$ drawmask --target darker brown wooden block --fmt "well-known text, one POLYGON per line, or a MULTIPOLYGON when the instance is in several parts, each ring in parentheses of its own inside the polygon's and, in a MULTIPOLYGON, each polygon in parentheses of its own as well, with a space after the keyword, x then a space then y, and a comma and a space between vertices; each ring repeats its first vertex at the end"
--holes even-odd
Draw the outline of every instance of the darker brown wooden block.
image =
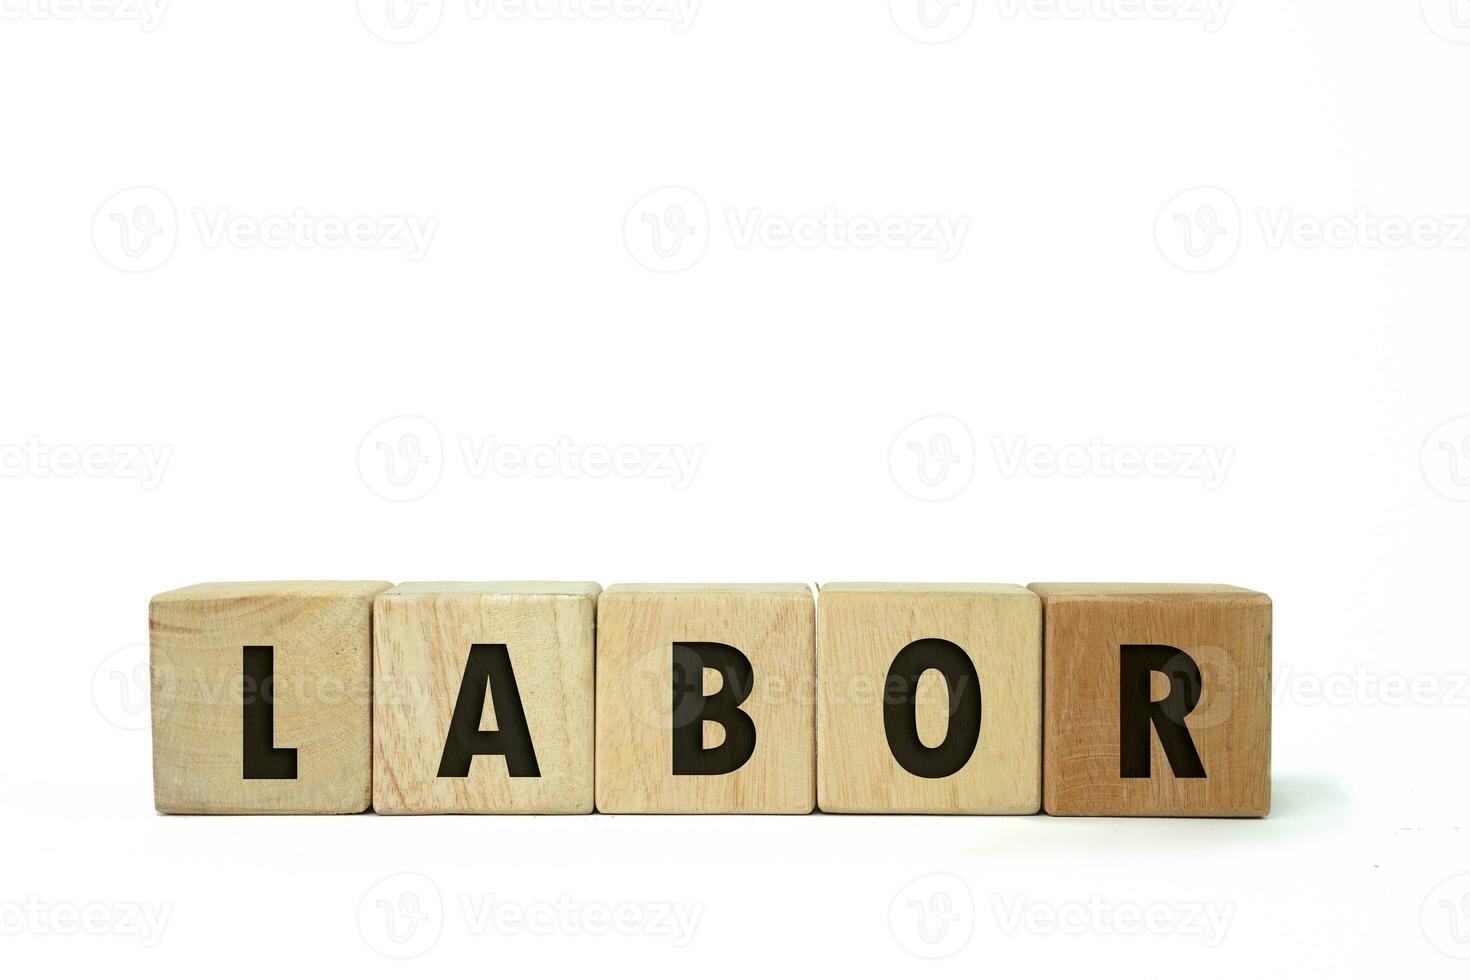
POLYGON ((1043 761, 1044 809, 1055 815, 1262 816, 1270 807, 1271 601, 1264 593, 1220 585, 1076 584, 1046 583, 1029 586, 1042 598, 1044 617, 1045 724, 1043 761))

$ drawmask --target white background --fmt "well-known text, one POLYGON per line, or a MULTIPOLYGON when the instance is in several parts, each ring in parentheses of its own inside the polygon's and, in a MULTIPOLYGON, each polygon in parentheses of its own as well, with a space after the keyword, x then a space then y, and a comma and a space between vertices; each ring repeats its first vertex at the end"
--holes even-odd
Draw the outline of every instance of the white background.
POLYGON ((1464 632, 1470 477, 1465 289, 1470 261, 1463 96, 1470 77, 1470 5, 1461 0, 1220 2, 1039 0, 717 2, 580 7, 435 0, 389 12, 384 2, 210 4, 2 0, 0 222, 5 374, 0 409, 7 668, 0 775, 0 952, 9 973, 104 971, 115 977, 473 970, 489 974, 740 977, 837 971, 975 977, 1073 969, 1094 976, 1462 975, 1470 934, 1464 745, 1470 711, 1464 632), (596 579, 602 581, 1068 580, 1223 581, 1268 591, 1276 599, 1275 812, 1264 821, 869 818, 163 818, 152 813, 144 675, 147 597, 195 581, 286 577, 596 579), (631 934, 595 934, 598 910, 629 917, 631 934), (698 918, 691 935, 669 928, 668 910, 698 918), (682 473, 660 462, 673 449, 698 463, 682 473), (964 229, 943 249, 930 228, 964 229))

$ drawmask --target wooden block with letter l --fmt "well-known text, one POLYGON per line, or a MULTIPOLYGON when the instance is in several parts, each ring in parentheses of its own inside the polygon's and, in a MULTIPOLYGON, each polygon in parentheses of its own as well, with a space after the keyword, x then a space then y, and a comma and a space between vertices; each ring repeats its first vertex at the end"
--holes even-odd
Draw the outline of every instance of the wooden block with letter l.
POLYGON ((839 583, 822 586, 819 594, 818 637, 818 806, 827 813, 1036 814, 1041 804, 1042 674, 1041 605, 1036 595, 1016 585, 839 583))
POLYGON ((372 601, 389 582, 349 581, 208 583, 156 595, 150 603, 150 655, 155 806, 160 812, 194 814, 354 813, 366 810, 371 802, 371 741, 372 601))
POLYGON ((815 706, 814 601, 807 585, 618 585, 603 593, 598 607, 596 800, 599 811, 620 813, 810 813, 815 805, 815 706))
POLYGON ((1265 816, 1270 808, 1271 601, 1264 593, 1218 585, 1077 584, 1047 583, 1030 586, 1043 599, 1045 660, 1044 807, 1056 815, 1265 816))
POLYGON ((594 583, 493 582, 489 583, 405 583, 376 596, 374 618, 374 809, 383 814, 462 813, 587 814, 593 807, 594 730, 593 726, 595 610, 600 587, 594 583))

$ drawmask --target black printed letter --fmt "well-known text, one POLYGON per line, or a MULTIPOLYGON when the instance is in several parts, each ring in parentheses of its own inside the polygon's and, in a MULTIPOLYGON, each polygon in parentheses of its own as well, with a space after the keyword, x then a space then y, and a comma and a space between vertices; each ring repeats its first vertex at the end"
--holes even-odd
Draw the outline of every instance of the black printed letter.
POLYGON ((437 774, 441 777, 468 777, 474 755, 504 755, 508 774, 513 777, 540 777, 529 728, 519 694, 506 644, 472 644, 437 774), (482 731, 479 727, 488 686, 499 731, 482 731))
POLYGON ((1120 777, 1125 778, 1149 778, 1151 774, 1150 723, 1155 728, 1174 775, 1179 778, 1206 778, 1206 773, 1184 719, 1197 705, 1202 693, 1202 679, 1198 665, 1186 652, 1170 646, 1123 644, 1121 648, 1120 679, 1120 777), (1169 694, 1161 701, 1151 701, 1151 674, 1156 671, 1165 674, 1170 680, 1169 694))
POLYGON ((710 642, 673 643, 673 696, 672 707, 673 775, 720 775, 736 771, 753 755, 756 742, 756 731, 752 718, 737 707, 749 697, 753 687, 753 666, 741 651, 725 644, 710 642), (707 719, 724 727, 725 740, 715 748, 703 749, 703 724, 707 719), (708 698, 703 693, 703 671, 707 668, 718 670, 724 679, 721 688, 708 698))
POLYGON ((893 756, 906 771, 923 778, 943 778, 958 772, 969 760, 978 742, 982 713, 980 682, 973 662, 962 648, 948 640, 929 638, 911 642, 901 650, 890 666, 885 685, 883 715, 886 738, 893 756), (949 723, 943 742, 932 748, 923 745, 918 735, 916 698, 919 679, 929 669, 938 670, 944 677, 948 690, 949 723))
POLYGON ((242 698, 243 716, 243 779, 297 779, 297 750, 293 748, 278 748, 274 746, 274 703, 273 646, 244 646, 242 698))

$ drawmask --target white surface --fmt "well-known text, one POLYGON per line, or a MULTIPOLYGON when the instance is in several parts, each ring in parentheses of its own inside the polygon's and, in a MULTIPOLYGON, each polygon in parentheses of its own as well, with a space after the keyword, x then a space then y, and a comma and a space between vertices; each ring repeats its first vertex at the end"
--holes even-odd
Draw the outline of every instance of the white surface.
POLYGON ((1464 110, 1470 42, 1445 3, 1234 3, 1224 24, 1112 16, 1096 3, 1079 19, 1045 18, 1044 7, 960 1, 928 30, 904 2, 704 2, 693 22, 511 18, 508 9, 434 0, 396 36, 372 4, 169 4, 156 28, 68 13, 63 0, 15 0, 0 28, 4 362, 0 444, 46 450, 100 446, 88 477, 7 447, 0 487, 8 673, 0 761, 0 945, 10 975, 103 970, 110 976, 254 976, 262 969, 384 976, 406 969, 383 953, 422 952, 413 968, 626 977, 851 971, 999 976, 1071 969, 1088 976, 1461 976, 1470 947, 1470 877, 1465 821, 1465 552, 1470 539, 1470 416, 1464 110), (149 594, 202 580, 275 577, 663 580, 1217 580, 1263 589, 1276 598, 1276 814, 1262 822, 868 818, 163 819, 150 812, 149 751, 136 678, 149 594), (580 913, 637 904, 638 935, 518 934, 475 918, 487 898, 536 912, 562 899, 580 913), (893 236, 964 227, 956 250, 850 246, 891 215, 893 236), (1044 454, 1007 470, 1015 439, 1043 454, 1099 442, 1080 475, 1048 475, 1044 454), (354 231, 407 248, 320 247, 320 233, 353 216, 410 216, 354 231), (1360 213, 1418 223, 1415 244, 1384 248, 1382 231, 1343 224, 1360 213), (108 461, 133 446, 170 454, 160 482, 108 461), (419 894, 420 929, 384 933, 381 906, 419 894), (1160 476, 1117 477, 1102 464, 1155 445, 1160 476), (124 253, 118 229, 142 204, 161 233, 124 253), (589 476, 580 453, 622 447, 624 475, 589 476), (700 911, 692 938, 663 929, 657 902, 700 911), (249 246, 251 231, 300 212, 276 247, 249 246), (161 935, 138 935, 129 906, 169 914, 161 935), (86 906, 102 935, 62 935, 68 913, 86 906), (785 227, 816 234, 814 247, 773 247, 785 227), (920 936, 912 902, 950 915, 920 936), (1346 246, 1311 245, 1314 226, 1347 233, 1346 246), (1128 935, 1129 916, 1147 914, 1164 935, 1128 935), (485 440, 510 452, 476 471, 485 440), (579 462, 534 450, 563 441, 579 462), (752 209, 773 220, 748 240, 752 209), (664 446, 698 466, 662 465, 664 446))

